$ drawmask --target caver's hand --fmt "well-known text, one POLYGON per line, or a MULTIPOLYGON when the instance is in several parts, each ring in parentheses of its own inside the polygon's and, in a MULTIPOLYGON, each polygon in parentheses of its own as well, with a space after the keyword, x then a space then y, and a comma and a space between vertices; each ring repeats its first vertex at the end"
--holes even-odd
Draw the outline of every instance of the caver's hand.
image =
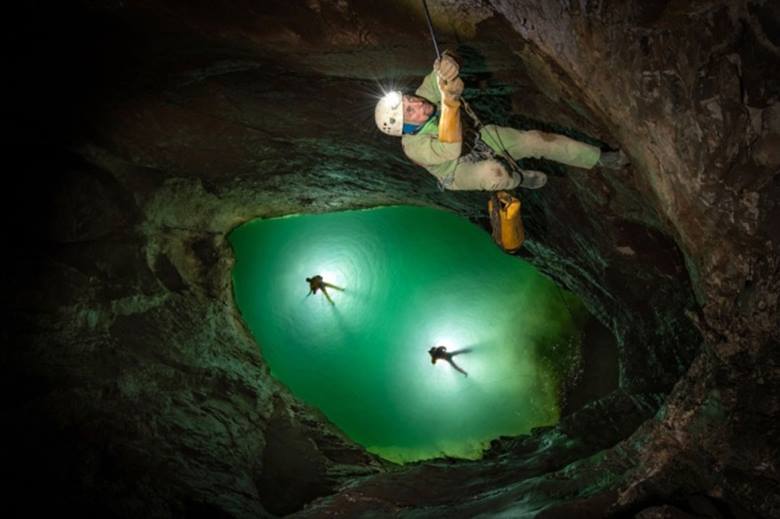
POLYGON ((459 74, 459 66, 456 60, 449 54, 445 52, 441 57, 436 59, 434 63, 433 68, 439 79, 446 82, 454 80, 459 74))
POLYGON ((439 88, 443 101, 455 102, 459 100, 464 89, 464 84, 460 77, 456 77, 453 79, 445 82, 443 79, 439 78, 438 83, 439 88))

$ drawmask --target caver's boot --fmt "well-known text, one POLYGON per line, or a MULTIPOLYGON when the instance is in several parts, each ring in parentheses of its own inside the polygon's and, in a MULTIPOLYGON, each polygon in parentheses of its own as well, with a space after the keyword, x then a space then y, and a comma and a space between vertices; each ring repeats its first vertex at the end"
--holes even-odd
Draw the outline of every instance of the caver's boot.
POLYGON ((522 178, 518 187, 529 189, 538 189, 544 186, 547 182, 547 175, 543 172, 532 170, 522 170, 522 178))
POLYGON ((599 166, 609 169, 620 169, 631 163, 630 161, 622 150, 618 150, 614 151, 610 151, 602 152, 597 164, 599 166))

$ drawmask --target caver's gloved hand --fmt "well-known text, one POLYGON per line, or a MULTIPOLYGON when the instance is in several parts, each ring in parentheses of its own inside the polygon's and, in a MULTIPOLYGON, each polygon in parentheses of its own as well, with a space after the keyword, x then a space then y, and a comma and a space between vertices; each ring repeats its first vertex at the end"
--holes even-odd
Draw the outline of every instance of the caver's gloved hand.
POLYGON ((446 82, 440 78, 437 83, 441 94, 443 103, 451 105, 455 103, 459 103, 460 97, 464 89, 464 84, 460 77, 457 77, 446 82))
POLYGON ((449 51, 445 51, 441 56, 435 60, 433 67, 434 72, 436 72, 437 77, 445 81, 449 81, 455 79, 459 74, 459 65, 454 56, 449 51))
POLYGON ((439 79, 438 82, 442 98, 441 113, 439 124, 439 140, 444 143, 457 143, 462 142, 462 131, 459 112, 461 104, 459 99, 463 89, 463 83, 460 78, 456 78, 444 84, 443 80, 439 79))
POLYGON ((450 105, 454 101, 458 100, 463 91, 463 83, 459 76, 459 65, 455 55, 448 51, 444 51, 440 58, 436 59, 433 66, 433 69, 437 77, 437 82, 443 101, 447 101, 450 105))
POLYGON ((441 115, 439 123, 439 141, 446 143, 457 143, 462 142, 462 132, 459 113, 460 105, 460 97, 464 88, 463 81, 458 77, 459 71, 459 65, 453 56, 446 52, 434 62, 434 70, 437 75, 437 84, 439 88, 442 100, 441 115))

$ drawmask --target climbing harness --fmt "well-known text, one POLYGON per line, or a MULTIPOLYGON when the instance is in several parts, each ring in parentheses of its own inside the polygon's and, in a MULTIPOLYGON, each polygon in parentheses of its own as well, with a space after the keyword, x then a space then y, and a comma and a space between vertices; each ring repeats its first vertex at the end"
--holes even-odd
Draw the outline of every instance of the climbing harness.
MULTIPOLYGON (((465 112, 472 120, 476 132, 475 140, 479 142, 475 143, 475 148, 482 150, 487 154, 487 158, 491 158, 499 161, 500 163, 519 176, 521 185, 524 180, 523 172, 517 163, 511 156, 503 145, 500 146, 500 155, 485 143, 480 136, 480 132, 484 127, 484 125, 469 104, 465 100, 461 98, 461 102, 465 112)), ((496 140, 501 143, 500 135, 496 131, 496 140)))
POLYGON ((481 137, 479 125, 472 119, 471 123, 464 119, 462 132, 463 137, 462 152, 459 162, 464 163, 474 163, 486 160, 496 159, 496 154, 485 142, 481 137))

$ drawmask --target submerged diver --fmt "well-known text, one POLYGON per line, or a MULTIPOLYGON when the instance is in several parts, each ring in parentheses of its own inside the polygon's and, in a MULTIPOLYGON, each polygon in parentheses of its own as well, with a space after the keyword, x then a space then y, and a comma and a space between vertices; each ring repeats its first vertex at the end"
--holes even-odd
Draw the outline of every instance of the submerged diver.
POLYGON ((324 281, 321 275, 316 275, 305 279, 309 283, 310 289, 309 293, 306 295, 316 294, 317 290, 321 290, 323 294, 330 304, 334 304, 325 287, 332 288, 338 290, 343 291, 344 289, 335 285, 328 283, 324 281))
POLYGON ((459 63, 447 51, 434 63, 433 69, 413 95, 395 91, 388 93, 376 104, 375 121, 380 131, 388 135, 400 137, 404 153, 414 163, 424 168, 438 180, 443 190, 510 190, 516 187, 538 189, 545 185, 547 178, 543 172, 523 170, 521 176, 509 166, 499 154, 503 148, 515 160, 527 157, 539 157, 576 167, 592 169, 595 165, 617 170, 629 163, 622 150, 602 152, 598 147, 561 135, 534 130, 526 131, 494 125, 487 125, 466 132, 460 117, 461 100, 464 84, 459 75, 459 63))
POLYGON ((447 352, 445 346, 438 346, 436 347, 431 347, 428 351, 431 357, 431 363, 435 364, 437 360, 443 360, 448 362, 453 368, 462 373, 466 376, 468 376, 468 373, 457 365, 451 358, 458 353, 451 353, 447 352))

